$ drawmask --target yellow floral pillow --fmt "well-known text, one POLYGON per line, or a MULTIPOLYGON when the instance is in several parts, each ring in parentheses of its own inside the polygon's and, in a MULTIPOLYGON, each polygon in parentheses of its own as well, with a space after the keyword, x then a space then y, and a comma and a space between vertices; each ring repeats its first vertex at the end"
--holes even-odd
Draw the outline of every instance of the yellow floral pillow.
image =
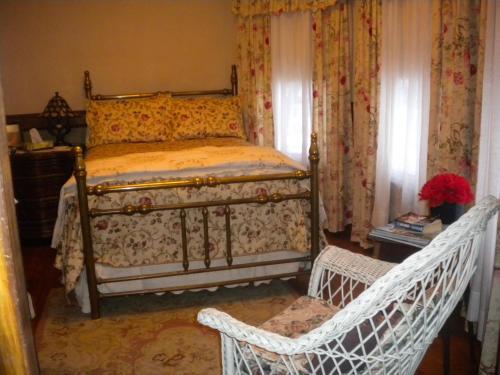
POLYGON ((139 99, 130 99, 89 101, 86 114, 87 130, 87 146, 92 147, 97 145, 106 144, 128 142, 141 142, 164 141, 172 139, 167 131, 167 114, 171 97, 164 95, 160 95, 151 98, 139 99))
POLYGON ((189 139, 211 137, 231 137, 246 138, 243 124, 239 98, 238 97, 222 98, 205 98, 185 99, 172 98, 172 106, 169 112, 171 133, 174 139, 189 139))

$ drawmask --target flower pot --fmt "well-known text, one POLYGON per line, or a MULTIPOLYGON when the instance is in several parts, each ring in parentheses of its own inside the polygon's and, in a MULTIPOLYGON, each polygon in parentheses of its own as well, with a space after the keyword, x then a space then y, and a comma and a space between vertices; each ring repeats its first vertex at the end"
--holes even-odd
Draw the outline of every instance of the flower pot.
POLYGON ((442 205, 435 207, 431 207, 431 215, 436 216, 440 218, 443 224, 450 224, 456 221, 459 217, 463 215, 465 211, 464 205, 448 203, 443 203, 442 205))

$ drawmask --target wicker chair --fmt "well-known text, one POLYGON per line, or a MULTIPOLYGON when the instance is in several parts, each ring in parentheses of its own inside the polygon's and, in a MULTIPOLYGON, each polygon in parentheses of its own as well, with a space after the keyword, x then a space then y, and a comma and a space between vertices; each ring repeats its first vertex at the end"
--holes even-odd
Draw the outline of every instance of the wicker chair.
POLYGON ((301 297, 279 315, 256 327, 245 324, 220 311, 210 308, 199 311, 198 322, 220 331, 222 340, 222 360, 225 374, 413 374, 428 348, 459 301, 475 270, 475 263, 487 223, 500 207, 500 201, 490 195, 472 208, 427 246, 398 265, 377 260, 331 246, 324 249, 315 261, 309 287, 308 296, 301 297))

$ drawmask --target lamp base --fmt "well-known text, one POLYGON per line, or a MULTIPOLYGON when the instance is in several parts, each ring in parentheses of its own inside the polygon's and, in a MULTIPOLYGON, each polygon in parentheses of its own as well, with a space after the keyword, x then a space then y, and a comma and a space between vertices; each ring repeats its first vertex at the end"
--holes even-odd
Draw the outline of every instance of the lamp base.
POLYGON ((57 124, 52 126, 48 128, 49 133, 53 135, 55 138, 54 145, 57 146, 72 146, 72 144, 65 141, 65 136, 69 133, 71 129, 69 125, 70 124, 63 125, 65 124, 58 123, 57 124))

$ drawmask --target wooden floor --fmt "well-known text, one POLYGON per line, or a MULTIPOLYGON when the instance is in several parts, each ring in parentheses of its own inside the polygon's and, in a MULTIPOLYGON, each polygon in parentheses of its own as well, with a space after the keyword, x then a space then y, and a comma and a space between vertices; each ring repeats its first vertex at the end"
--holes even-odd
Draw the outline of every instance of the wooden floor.
MULTIPOLYGON (((23 255, 27 288, 31 295, 37 316, 33 321, 33 329, 36 329, 40 313, 43 309, 50 289, 59 286, 60 272, 53 267, 55 256, 55 250, 51 249, 47 242, 37 244, 23 244, 23 255)), ((451 375, 477 374, 472 366, 471 347, 469 343, 469 337, 464 330, 464 321, 459 318, 452 322, 451 359, 451 375)), ((436 375, 443 374, 443 354, 442 339, 438 337, 430 348, 417 372, 418 375, 436 375)), ((356 244, 349 241, 348 232, 343 232, 339 234, 327 234, 328 242, 334 245, 367 255, 371 255, 371 250, 364 250, 356 244)), ((292 283, 301 293, 305 293, 308 281, 303 279, 292 283)), ((480 343, 474 340, 473 349, 475 357, 479 359, 480 343)))
POLYGON ((31 244, 22 246, 23 260, 27 289, 31 296, 36 316, 32 321, 32 327, 35 329, 44 306, 50 289, 61 286, 60 279, 60 271, 54 267, 55 254, 55 250, 50 248, 50 245, 41 243, 43 244, 31 244))

